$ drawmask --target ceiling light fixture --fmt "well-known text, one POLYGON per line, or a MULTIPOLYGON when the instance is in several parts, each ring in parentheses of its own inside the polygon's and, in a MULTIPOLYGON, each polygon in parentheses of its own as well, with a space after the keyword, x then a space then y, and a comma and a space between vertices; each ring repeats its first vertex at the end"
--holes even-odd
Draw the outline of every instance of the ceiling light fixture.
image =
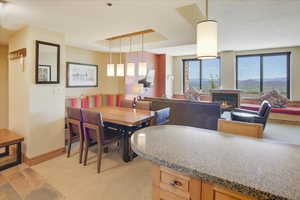
POLYGON ((113 63, 112 65, 112 55, 111 46, 111 42, 109 39, 108 43, 109 41, 109 58, 107 66, 107 76, 112 77, 116 76, 115 75, 115 67, 113 63))
MULTIPOLYGON (((135 63, 131 62, 127 63, 127 71, 126 75, 129 76, 135 76, 135 63)), ((129 55, 132 51, 132 37, 130 37, 130 48, 129 55)))
POLYGON ((117 69, 116 76, 121 77, 125 76, 124 75, 124 64, 122 64, 122 38, 120 38, 120 61, 118 65, 117 63, 117 69))
POLYGON ((144 33, 142 33, 142 42, 141 57, 141 62, 139 62, 139 73, 138 71, 139 76, 146 76, 147 74, 147 64, 148 63, 144 62, 143 54, 144 48, 144 33))
POLYGON ((218 25, 217 21, 211 20, 208 19, 208 0, 206 0, 206 20, 202 21, 201 22, 197 24, 197 58, 200 59, 212 59, 217 57, 218 53, 218 25))

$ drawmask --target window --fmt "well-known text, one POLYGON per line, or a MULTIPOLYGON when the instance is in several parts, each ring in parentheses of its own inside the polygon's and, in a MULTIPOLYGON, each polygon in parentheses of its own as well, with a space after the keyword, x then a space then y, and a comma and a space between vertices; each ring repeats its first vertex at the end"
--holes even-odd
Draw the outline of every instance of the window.
POLYGON ((216 59, 201 60, 195 59, 183 60, 184 72, 184 91, 194 88, 198 90, 208 91, 212 89, 219 88, 220 86, 220 59, 218 58, 216 59))
POLYGON ((247 96, 256 96, 261 93, 266 93, 274 89, 278 90, 282 94, 289 98, 290 96, 290 53, 274 53, 272 54, 248 55, 237 56, 236 70, 237 74, 237 89, 240 89, 247 96))

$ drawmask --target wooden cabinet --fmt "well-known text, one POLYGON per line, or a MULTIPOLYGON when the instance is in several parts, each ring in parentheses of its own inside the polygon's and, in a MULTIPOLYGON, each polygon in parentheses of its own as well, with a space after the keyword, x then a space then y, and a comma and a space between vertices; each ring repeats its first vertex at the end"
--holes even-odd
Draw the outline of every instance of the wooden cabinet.
POLYGON ((165 168, 157 165, 153 165, 153 173, 152 177, 153 181, 153 200, 201 200, 201 181, 199 180, 184 176, 170 169, 165 168))
POLYGON ((256 199, 225 189, 221 187, 204 182, 200 180, 185 176, 173 170, 155 165, 153 165, 152 180, 153 183, 152 200, 256 200, 256 199))
POLYGON ((252 198, 241 194, 230 190, 228 190, 218 186, 203 182, 202 185, 202 200, 257 200, 254 198, 252 198))

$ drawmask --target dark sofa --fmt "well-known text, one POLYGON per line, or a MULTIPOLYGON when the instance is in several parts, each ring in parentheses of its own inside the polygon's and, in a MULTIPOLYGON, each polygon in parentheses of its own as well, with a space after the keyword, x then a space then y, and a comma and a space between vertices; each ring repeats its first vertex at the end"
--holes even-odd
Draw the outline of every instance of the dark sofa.
POLYGON ((159 98, 145 97, 144 100, 152 102, 151 109, 155 111, 164 108, 168 107, 171 109, 170 114, 170 122, 167 124, 178 125, 182 125, 195 127, 209 129, 213 130, 217 130, 218 119, 220 118, 221 112, 220 105, 215 103, 199 102, 192 102, 187 100, 173 99, 159 98))

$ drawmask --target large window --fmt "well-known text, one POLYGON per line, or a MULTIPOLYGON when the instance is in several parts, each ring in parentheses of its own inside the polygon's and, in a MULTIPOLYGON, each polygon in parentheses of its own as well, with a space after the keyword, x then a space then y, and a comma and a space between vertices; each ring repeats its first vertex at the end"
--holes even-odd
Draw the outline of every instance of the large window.
POLYGON ((184 72, 184 91, 194 88, 199 90, 208 91, 212 89, 219 88, 220 86, 220 59, 218 58, 216 59, 211 59, 203 60, 193 59, 183 60, 184 72))
POLYGON ((274 89, 278 90, 282 94, 289 98, 290 96, 290 53, 275 53, 271 54, 247 55, 237 56, 236 66, 237 78, 237 88, 241 90, 244 95, 251 96, 256 96, 262 93, 266 93, 274 89))

